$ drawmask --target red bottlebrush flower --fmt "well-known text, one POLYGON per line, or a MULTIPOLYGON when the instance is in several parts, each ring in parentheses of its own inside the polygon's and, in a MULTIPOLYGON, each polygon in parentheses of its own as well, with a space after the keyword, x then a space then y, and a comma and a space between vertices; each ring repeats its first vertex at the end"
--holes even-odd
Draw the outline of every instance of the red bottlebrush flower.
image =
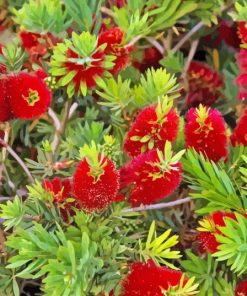
MULTIPOLYGON (((142 296, 146 295, 159 296, 163 296, 162 290, 166 291, 171 287, 175 287, 179 285, 182 277, 182 271, 172 270, 166 267, 162 267, 156 266, 152 260, 150 260, 146 263, 136 262, 131 265, 129 273, 123 281, 121 286, 122 290, 121 296, 142 296)), ((184 284, 186 284, 187 280, 185 277, 184 284)))
POLYGON ((235 296, 247 296, 247 279, 246 279, 244 280, 243 280, 237 284, 235 291, 235 296))
POLYGON ((178 133, 179 123, 179 117, 175 109, 172 109, 172 104, 168 105, 168 101, 164 100, 163 104, 159 102, 159 103, 153 106, 149 106, 143 109, 138 115, 136 119, 130 128, 124 143, 124 149, 132 156, 136 156, 146 151, 154 148, 163 149, 166 141, 173 142, 176 138, 178 133))
POLYGON ((48 78, 48 74, 43 70, 45 69, 39 68, 38 69, 34 71, 34 74, 41 79, 43 79, 43 80, 47 78, 48 78))
POLYGON ((187 73, 189 85, 189 90, 186 101, 188 106, 197 107, 201 103, 204 105, 212 105, 220 96, 220 90, 223 86, 223 80, 221 76, 217 72, 210 68, 207 64, 200 62, 196 61, 192 61, 190 65, 187 73))
POLYGON ((238 25, 238 32, 239 40, 240 38, 242 44, 243 44, 247 43, 247 22, 241 21, 243 22, 239 22, 238 25))
POLYGON ((238 66, 240 71, 240 74, 236 77, 235 82, 236 84, 239 88, 239 96, 238 94, 239 99, 244 101, 247 97, 247 50, 245 49, 241 49, 239 53, 236 57, 238 66))
POLYGON ((44 81, 38 77, 27 73, 22 72, 20 73, 9 77, 9 91, 10 105, 13 112, 16 117, 23 119, 32 119, 36 118, 40 116, 45 112, 46 112, 51 102, 52 95, 50 91, 44 81))
POLYGON ((166 142, 164 155, 160 150, 151 150, 136 157, 129 163, 122 168, 120 172, 121 188, 130 187, 130 192, 129 201, 132 206, 138 206, 141 204, 149 204, 162 199, 168 196, 174 192, 181 182, 182 166, 180 162, 178 161, 180 157, 177 155, 172 158, 171 146, 170 142, 166 142))
POLYGON ((67 40, 63 43, 58 44, 55 48, 51 63, 52 67, 51 70, 51 74, 59 79, 59 86, 67 86, 67 92, 69 97, 72 97, 74 93, 81 93, 85 96, 88 88, 92 88, 96 86, 97 79, 98 80, 110 73, 106 71, 112 69, 114 65, 113 61, 116 57, 104 53, 104 46, 98 46, 97 37, 88 32, 84 32, 79 35, 73 32, 71 40, 67 40))
POLYGON ((42 41, 42 36, 41 34, 24 31, 22 31, 21 33, 20 31, 20 36, 22 47, 32 56, 44 56, 47 52, 47 44, 40 42, 41 39, 42 41))
POLYGON ((99 36, 99 44, 102 43, 102 45, 105 41, 107 43, 107 47, 105 50, 106 53, 115 56, 116 58, 114 61, 115 67, 114 65, 113 69, 109 71, 114 75, 118 74, 121 70, 125 69, 130 63, 130 53, 133 51, 134 47, 129 45, 123 46, 122 44, 124 41, 125 34, 124 33, 120 28, 115 28, 103 33, 99 36), (114 35, 113 40, 109 40, 111 39, 111 35, 114 35), (114 40, 115 38, 115 42, 114 44, 114 40))
POLYGON ((236 56, 238 66, 241 72, 247 72, 247 49, 241 49, 237 55, 236 56))
POLYGON ((82 208, 89 211, 93 211, 102 209, 106 208, 109 204, 113 202, 118 198, 119 182, 119 174, 115 167, 114 163, 108 158, 98 154, 96 147, 89 148, 88 146, 85 146, 86 151, 86 155, 78 164, 73 176, 73 192, 78 202, 82 208))
POLYGON ((223 20, 220 22, 219 31, 219 40, 223 40, 227 45, 232 47, 235 48, 239 48, 240 43, 240 39, 238 38, 237 29, 236 23, 223 20))
POLYGON ((199 252, 202 253, 208 252, 213 253, 217 252, 220 244, 217 241, 215 235, 217 234, 221 234, 219 227, 221 227, 225 226, 225 218, 227 217, 236 220, 235 214, 230 212, 225 212, 217 211, 210 215, 206 217, 206 218, 199 222, 202 227, 198 228, 199 232, 197 236, 197 239, 199 243, 199 252))
POLYGON ((133 61, 133 66, 138 69, 141 71, 139 72, 145 72, 148 68, 152 67, 155 69, 159 68, 160 67, 159 60, 163 57, 161 53, 154 47, 149 47, 144 50, 141 60, 138 59, 138 60, 133 61))
POLYGON ((226 132, 226 126, 223 118, 219 111, 215 109, 211 109, 200 105, 197 109, 191 108, 188 112, 186 117, 188 122, 185 125, 185 139, 187 148, 192 147, 198 152, 202 152, 211 160, 216 162, 223 158, 224 160, 228 154, 228 142, 226 132))
POLYGON ((115 66, 109 72, 115 75, 125 68, 127 67, 130 62, 130 53, 133 49, 133 46, 123 46, 125 35, 124 31, 119 28, 116 27, 103 32, 99 35, 98 40, 98 46, 99 46, 106 43, 106 47, 104 50, 105 53, 111 55, 115 56, 117 58, 114 60, 115 66))
POLYGON ((2 77, 4 78, 0 79, 0 122, 4 122, 10 120, 13 116, 9 103, 9 93, 7 85, 8 85, 8 81, 7 77, 2 77))
POLYGON ((233 132, 230 138, 231 140, 232 145, 235 146, 238 144, 238 145, 242 145, 247 146, 247 110, 246 108, 243 114, 233 132))
POLYGON ((58 177, 55 177, 55 178, 51 180, 45 179, 43 183, 43 187, 48 191, 52 193, 54 197, 54 203, 60 203, 65 201, 66 199, 67 198, 72 196, 72 187, 70 179, 66 178, 62 179, 58 177))

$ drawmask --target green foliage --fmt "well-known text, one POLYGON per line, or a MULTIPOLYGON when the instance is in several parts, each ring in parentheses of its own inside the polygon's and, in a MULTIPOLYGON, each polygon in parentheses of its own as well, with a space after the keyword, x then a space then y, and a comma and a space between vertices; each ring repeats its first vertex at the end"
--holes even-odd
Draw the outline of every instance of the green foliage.
POLYGON ((179 284, 179 286, 174 287, 170 287, 168 291, 164 291, 164 295, 171 296, 190 296, 197 295, 198 291, 197 288, 199 287, 199 283, 195 283, 195 277, 190 278, 184 285, 185 274, 183 274, 179 284))
POLYGON ((110 127, 104 129, 104 122, 91 121, 87 121, 83 123, 84 120, 80 119, 76 119, 74 122, 69 125, 66 131, 66 139, 62 142, 61 146, 62 154, 70 158, 74 158, 78 157, 79 149, 85 144, 89 144, 93 141, 98 144, 104 144, 104 136, 109 133, 110 127))
MULTIPOLYGON (((65 66, 65 62, 70 62, 78 66, 87 66, 94 61, 93 54, 99 49, 97 46, 97 36, 92 34, 88 31, 84 31, 79 35, 74 32, 73 31, 71 40, 65 39, 64 43, 60 43, 55 47, 51 61, 51 67, 50 71, 51 75, 58 78, 57 85, 61 87, 66 87, 68 96, 70 99, 75 93, 84 95, 85 97, 88 91, 87 86, 84 80, 80 80, 80 89, 77 91, 75 83, 73 80, 77 73, 77 70, 70 71, 69 72, 65 66), (79 56, 75 58, 66 56, 69 49, 76 53, 79 56)), ((107 55, 101 59, 102 61, 104 69, 111 69, 114 65, 113 60, 114 62, 115 56, 107 55)), ((103 48, 107 45, 104 44, 99 47, 103 48)), ((98 80, 101 81, 102 79, 98 77, 98 80)))
POLYGON ((247 271, 247 251, 246 253, 247 247, 247 219, 243 214, 235 213, 236 217, 236 221, 232 219, 228 218, 225 219, 225 226, 220 228, 221 234, 216 234, 216 239, 220 244, 218 248, 220 250, 212 255, 217 258, 218 261, 226 261, 228 266, 230 266, 230 270, 239 275, 247 271))
POLYGON ((199 285, 200 289, 198 296, 234 296, 234 289, 231 284, 227 282, 226 276, 222 271, 218 272, 219 266, 217 261, 213 259, 213 257, 209 254, 203 259, 189 251, 186 251, 186 255, 188 259, 181 262, 181 265, 189 276, 195 277, 196 281, 199 285))
POLYGON ((23 206, 21 199, 16 196, 13 201, 7 201, 7 203, 5 204, 1 204, 0 207, 1 211, 0 218, 4 219, 3 226, 4 224, 5 228, 6 231, 13 227, 18 225, 21 221, 22 220, 24 211, 23 206))
POLYGON ((120 114, 123 110, 130 107, 132 103, 133 99, 133 93, 130 85, 131 81, 129 79, 125 80, 122 79, 120 75, 119 75, 116 80, 113 78, 108 79, 103 83, 99 84, 102 89, 101 91, 96 91, 97 94, 101 96, 101 98, 107 101, 105 102, 100 101, 99 104, 105 106, 109 107, 111 110, 116 116, 120 114))
POLYGON ((237 10, 230 13, 229 14, 233 19, 235 21, 246 21, 247 17, 247 2, 244 0, 240 1, 236 1, 235 4, 235 10, 237 10))
POLYGON ((179 51, 176 53, 175 54, 170 51, 169 51, 166 57, 159 61, 160 64, 164 67, 171 73, 177 73, 182 72, 184 65, 184 59, 183 54, 179 51))
POLYGON ((234 184, 229 177, 227 173, 224 169, 207 159, 201 154, 199 154, 194 151, 189 149, 186 154, 186 159, 183 160, 184 167, 185 173, 186 171, 185 179, 191 184, 190 187, 193 191, 199 193, 190 193, 190 196, 196 198, 201 198, 207 200, 208 203, 206 207, 201 208, 197 213, 206 213, 211 212, 217 210, 227 209, 231 209, 239 211, 242 211, 243 209, 242 199, 238 190, 238 188, 235 188, 234 184))
POLYGON ((2 53, 0 56, 0 64, 1 64, 5 65, 8 71, 12 72, 16 72, 18 73, 21 69, 24 63, 26 58, 26 54, 25 53, 18 43, 17 40, 13 40, 15 41, 10 43, 7 46, 3 47, 2 52, 2 53))
POLYGON ((145 75, 141 75, 140 84, 134 88, 134 94, 135 96, 134 101, 137 106, 142 107, 148 104, 152 104, 160 97, 166 95, 171 99, 177 98, 179 96, 177 92, 178 87, 175 76, 167 72, 166 69, 160 68, 156 70, 155 71, 153 68, 146 70, 145 75))
POLYGON ((76 28, 77 26, 79 32, 84 31, 92 31, 92 28, 94 33, 98 33, 100 27, 101 21, 100 9, 102 2, 103 1, 93 0, 80 1, 74 0, 65 0, 64 3, 67 10, 68 14, 76 25, 76 28))
POLYGON ((169 236, 171 232, 171 229, 169 229, 162 234, 163 235, 157 236, 155 229, 155 221, 153 221, 150 227, 148 235, 147 240, 144 244, 139 239, 140 256, 145 262, 151 259, 158 264, 164 264, 170 267, 170 268, 177 269, 173 264, 166 260, 177 259, 181 257, 181 256, 179 251, 172 251, 171 248, 178 244, 178 236, 174 235, 170 237, 169 236))
POLYGON ((202 22, 208 26, 210 26, 213 22, 213 24, 217 24, 218 22, 218 16, 220 16, 224 5, 228 6, 228 1, 220 0, 197 0, 197 8, 194 13, 196 17, 198 17, 202 22))
POLYGON ((18 9, 13 8, 14 17, 14 21, 18 24, 22 26, 27 30, 33 32, 41 33, 45 33, 50 32, 54 34, 58 34, 65 31, 71 24, 71 20, 67 20, 67 12, 63 10, 60 0, 43 0, 38 2, 35 0, 29 0, 29 2, 24 4, 21 9, 17 10, 18 9))

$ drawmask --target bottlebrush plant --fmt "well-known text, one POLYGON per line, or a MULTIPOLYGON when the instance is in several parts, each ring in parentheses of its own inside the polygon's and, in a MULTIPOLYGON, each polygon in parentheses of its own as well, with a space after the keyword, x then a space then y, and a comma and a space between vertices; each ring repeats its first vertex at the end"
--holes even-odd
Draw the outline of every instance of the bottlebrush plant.
POLYGON ((164 0, 82 0, 0 0, 0 276, 0 295, 15 296, 29 295, 62 296, 247 296, 247 73, 247 2, 227 0, 164 0))

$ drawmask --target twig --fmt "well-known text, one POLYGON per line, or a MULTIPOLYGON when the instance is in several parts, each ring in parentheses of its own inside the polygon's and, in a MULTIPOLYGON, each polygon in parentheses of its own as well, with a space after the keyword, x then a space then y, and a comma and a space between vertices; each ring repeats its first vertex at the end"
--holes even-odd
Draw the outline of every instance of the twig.
POLYGON ((28 178, 32 184, 34 182, 34 178, 32 176, 30 172, 25 164, 15 151, 7 144, 4 140, 0 139, 0 145, 1 145, 6 148, 6 149, 11 156, 17 161, 24 171, 28 177, 28 178))
POLYGON ((162 203, 151 205, 142 206, 133 208, 125 209, 122 212, 126 213, 130 212, 143 211, 149 210, 160 209, 171 207, 183 204, 191 201, 191 198, 189 197, 188 197, 174 201, 165 203, 162 203))
POLYGON ((54 111, 50 108, 48 111, 48 113, 53 120, 55 127, 55 133, 53 141, 51 145, 53 153, 55 152, 61 140, 61 136, 64 132, 67 121, 69 119, 70 105, 71 104, 68 100, 65 104, 64 115, 62 121, 60 121, 54 111))
POLYGON ((193 41, 192 42, 188 56, 183 70, 183 73, 186 73, 190 65, 191 61, 192 61, 197 49, 199 42, 199 40, 197 39, 193 41))
POLYGON ((105 7, 101 7, 100 10, 102 13, 107 15, 113 18, 117 17, 115 16, 117 15, 113 12, 112 11, 112 10, 105 7))
POLYGON ((183 45, 188 40, 189 40, 191 36, 201 29, 204 25, 204 24, 202 21, 200 22, 196 25, 188 32, 187 32, 175 46, 172 50, 172 53, 176 53, 183 45))
POLYGON ((78 106, 78 103, 74 102, 70 108, 69 112, 68 119, 72 119, 71 118, 76 110, 78 106))
POLYGON ((50 108, 49 107, 48 114, 52 119, 54 123, 56 130, 59 130, 61 126, 61 124, 55 112, 50 108))

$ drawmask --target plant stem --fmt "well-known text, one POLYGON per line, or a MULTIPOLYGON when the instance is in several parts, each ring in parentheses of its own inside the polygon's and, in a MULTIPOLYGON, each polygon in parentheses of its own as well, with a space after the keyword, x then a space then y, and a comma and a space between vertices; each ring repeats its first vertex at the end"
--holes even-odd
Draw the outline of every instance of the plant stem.
POLYGON ((200 22, 196 25, 188 32, 187 32, 175 46, 172 50, 172 53, 176 53, 184 44, 184 43, 188 41, 192 35, 193 35, 198 31, 204 26, 204 23, 202 21, 200 22))
POLYGON ((4 140, 0 139, 0 145, 2 145, 5 149, 6 147, 7 152, 17 161, 22 168, 26 174, 31 183, 35 182, 34 181, 34 178, 32 176, 30 172, 25 164, 15 151, 7 144, 4 140))
POLYGON ((55 126, 55 133, 53 141, 51 145, 53 153, 55 152, 60 143, 62 134, 64 133, 65 128, 67 121, 69 118, 70 108, 71 102, 69 101, 68 100, 65 104, 64 115, 62 121, 59 120, 55 112, 50 108, 48 111, 49 116, 52 118, 55 126))
POLYGON ((183 204, 191 201, 191 199, 190 197, 186 197, 186 198, 181 199, 165 203, 161 203, 157 204, 143 206, 126 209, 125 208, 122 212, 126 213, 130 212, 143 211, 149 210, 160 209, 171 207, 183 204))

